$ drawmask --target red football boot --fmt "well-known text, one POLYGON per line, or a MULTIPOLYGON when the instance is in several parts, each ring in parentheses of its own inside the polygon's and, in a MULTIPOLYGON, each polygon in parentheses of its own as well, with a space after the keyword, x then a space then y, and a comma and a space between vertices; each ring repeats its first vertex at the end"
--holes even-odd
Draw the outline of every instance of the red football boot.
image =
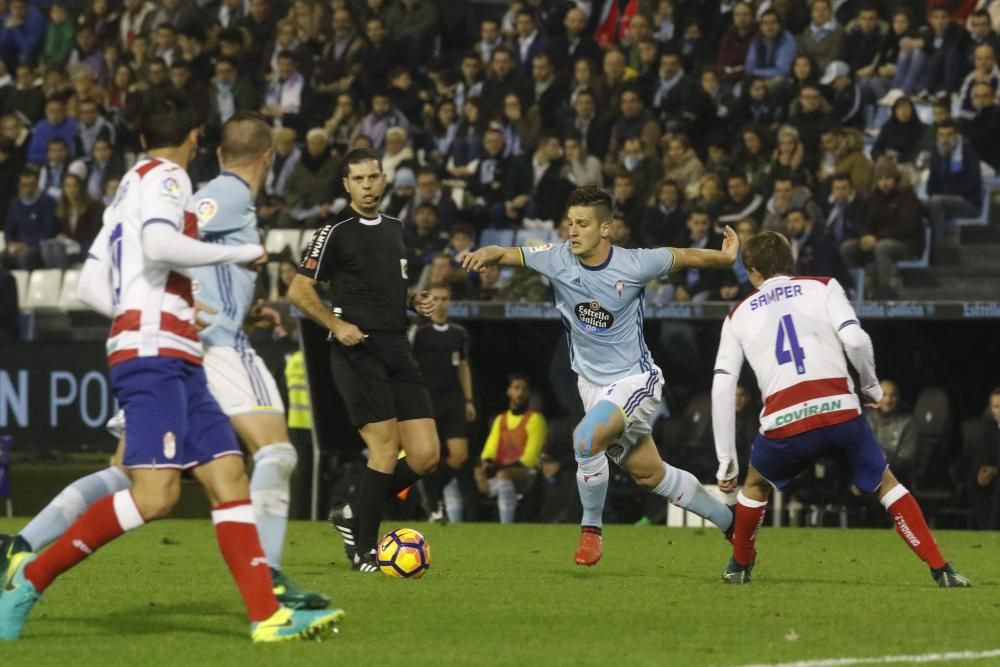
POLYGON ((582 528, 578 547, 575 554, 575 560, 576 564, 586 566, 592 566, 598 563, 602 556, 602 537, 600 528, 586 526, 582 528))

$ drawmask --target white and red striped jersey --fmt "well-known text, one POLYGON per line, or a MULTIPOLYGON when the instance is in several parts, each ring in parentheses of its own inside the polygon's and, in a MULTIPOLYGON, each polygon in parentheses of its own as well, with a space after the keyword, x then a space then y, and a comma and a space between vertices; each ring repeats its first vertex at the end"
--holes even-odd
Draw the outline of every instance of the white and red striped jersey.
MULTIPOLYGON (((845 344, 867 395, 880 398, 870 340, 861 329, 858 319, 841 286, 832 278, 776 276, 766 281, 753 293, 734 308, 724 322, 714 371, 719 384, 720 376, 731 376, 733 392, 745 357, 754 371, 764 403, 760 418, 760 432, 770 438, 779 439, 857 418, 862 408, 848 371, 845 344)), ((726 445, 719 438, 733 438, 724 427, 716 428, 717 448, 726 445)), ((713 415, 713 421, 729 422, 733 419, 725 415, 713 415)), ((720 400, 719 410, 725 410, 724 400, 720 400)))
POLYGON ((112 267, 113 321, 107 344, 107 350, 110 366, 132 358, 160 356, 177 357, 196 364, 201 364, 202 345, 193 323, 192 281, 186 274, 166 263, 150 261, 143 250, 142 240, 143 228, 152 225, 166 225, 192 239, 198 239, 197 218, 188 208, 192 194, 190 179, 182 167, 165 159, 142 159, 121 180, 115 199, 104 212, 104 227, 108 234, 108 258, 112 267))

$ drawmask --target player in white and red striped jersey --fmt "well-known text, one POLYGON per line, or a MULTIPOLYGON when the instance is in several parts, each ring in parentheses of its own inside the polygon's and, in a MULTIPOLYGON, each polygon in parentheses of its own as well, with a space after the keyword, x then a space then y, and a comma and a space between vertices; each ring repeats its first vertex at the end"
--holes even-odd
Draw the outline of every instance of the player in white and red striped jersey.
POLYGON ((720 465, 717 475, 721 491, 736 491, 738 471, 735 444, 735 393, 744 358, 755 373, 764 402, 759 433, 752 446, 748 473, 736 505, 732 556, 722 579, 731 584, 749 583, 756 556, 756 536, 764 517, 771 488, 784 489, 794 477, 821 457, 832 455, 849 463, 853 484, 864 493, 875 493, 894 520, 898 534, 931 569, 932 575, 941 587, 965 587, 971 585, 944 560, 917 503, 907 489, 896 480, 864 416, 848 370, 847 359, 857 369, 866 406, 877 407, 883 397, 875 371, 874 350, 840 284, 832 278, 790 276, 794 260, 786 237, 771 231, 748 239, 742 252, 755 291, 732 310, 724 322, 715 367, 712 393, 714 438, 720 465))
MULTIPOLYGON (((182 92, 169 86, 144 100, 141 133, 149 157, 136 165, 122 180, 114 202, 106 209, 103 228, 95 241, 98 251, 106 250, 111 263, 111 304, 105 296, 98 309, 114 316, 108 347, 111 385, 126 415, 124 465, 130 469, 133 485, 96 501, 40 556, 25 551, 12 557, 0 583, 0 640, 18 639, 33 605, 56 578, 117 537, 152 520, 166 517, 179 499, 181 471, 191 467, 210 498, 218 545, 241 593, 251 624, 251 637, 256 643, 311 638, 331 629, 343 614, 342 610, 294 610, 280 606, 273 592, 270 572, 259 539, 241 451, 230 423, 209 391, 201 360, 201 344, 194 326, 191 280, 181 271, 186 267, 227 263, 264 264, 267 255, 259 244, 222 245, 199 242, 195 217, 187 212, 192 190, 185 169, 197 146, 198 131, 191 102, 182 92)), ((95 279, 107 282, 109 272, 98 270, 95 279)))

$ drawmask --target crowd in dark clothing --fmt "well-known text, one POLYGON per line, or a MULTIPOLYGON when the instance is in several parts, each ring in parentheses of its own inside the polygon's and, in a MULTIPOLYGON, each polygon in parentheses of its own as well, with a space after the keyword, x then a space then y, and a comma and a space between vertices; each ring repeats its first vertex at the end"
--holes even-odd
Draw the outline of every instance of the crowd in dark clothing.
MULTIPOLYGON (((999 128, 994 16, 973 2, 791 0, 779 3, 688 0, 513 0, 504 8, 462 0, 67 0, 45 4, 3 0, 0 33, 0 212, 7 241, 3 264, 14 267, 64 266, 81 258, 95 235, 99 209, 113 196, 121 173, 143 152, 135 122, 150 91, 172 84, 195 100, 203 129, 200 151, 189 168, 196 184, 217 174, 215 150, 222 123, 238 111, 260 111, 275 127, 277 155, 257 206, 262 227, 314 228, 346 206, 338 174, 344 153, 357 145, 381 150, 390 184, 382 210, 403 218, 423 249, 411 274, 418 277, 448 245, 454 225, 470 225, 478 239, 484 229, 546 229, 554 241, 566 193, 575 186, 600 183, 612 190, 625 228, 614 236, 621 245, 715 246, 725 224, 789 233, 797 250, 797 271, 849 278, 848 269, 873 266, 877 295, 892 296, 900 286, 894 262, 923 255, 928 224, 935 247, 956 242, 952 219, 977 215, 984 203, 980 164, 1000 165, 995 141, 982 141, 999 128), (909 196, 929 168, 925 201, 909 196), (423 232, 417 231, 417 212, 426 208, 423 232)), ((659 299, 737 298, 749 290, 744 267, 732 275, 660 289, 659 299)))

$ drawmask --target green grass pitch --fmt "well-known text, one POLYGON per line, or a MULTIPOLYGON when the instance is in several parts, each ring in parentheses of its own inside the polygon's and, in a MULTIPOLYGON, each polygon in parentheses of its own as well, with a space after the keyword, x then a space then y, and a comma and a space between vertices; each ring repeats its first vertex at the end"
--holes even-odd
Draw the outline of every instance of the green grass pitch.
MULTIPOLYGON (((971 590, 938 590, 924 567, 891 530, 763 529, 753 585, 727 588, 718 580, 730 550, 716 530, 613 526, 606 529, 604 560, 591 570, 572 564, 578 528, 570 526, 464 524, 444 527, 414 524, 432 544, 432 568, 422 580, 401 580, 349 571, 339 541, 324 523, 292 523, 285 558, 286 571, 303 584, 327 593, 349 613, 338 635, 320 643, 255 646, 250 643, 240 600, 216 547, 212 525, 207 521, 163 521, 120 539, 56 582, 37 606, 20 642, 0 645, 2 665, 395 665, 414 667, 429 665, 734 665, 848 657, 1000 649, 1000 533, 941 532, 938 537, 945 555, 975 583, 971 590)), ((3 520, 0 529, 9 533, 23 522, 3 520)))

